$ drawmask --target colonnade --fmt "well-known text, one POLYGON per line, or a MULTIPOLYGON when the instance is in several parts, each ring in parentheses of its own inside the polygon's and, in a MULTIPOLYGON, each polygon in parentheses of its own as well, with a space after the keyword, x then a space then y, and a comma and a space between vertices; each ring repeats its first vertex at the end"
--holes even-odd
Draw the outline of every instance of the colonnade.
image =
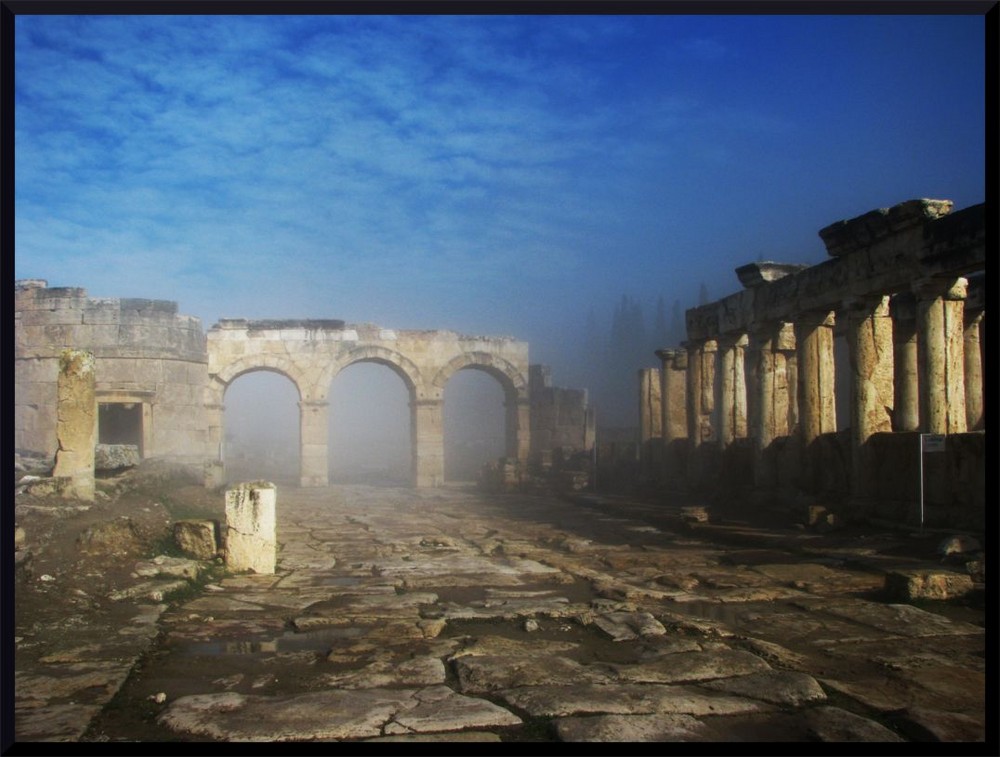
POLYGON ((984 286, 984 216, 981 204, 952 215, 949 201, 915 200, 826 227, 820 232, 831 259, 814 267, 760 262, 736 269, 744 290, 687 312, 687 340, 681 349, 660 349, 660 404, 665 473, 669 476, 681 472, 696 483, 712 472, 708 448, 716 456, 740 440, 752 448, 755 486, 774 486, 776 474, 766 458, 777 439, 791 439, 800 452, 820 438, 837 432, 835 382, 837 370, 849 371, 850 491, 859 500, 873 494, 876 471, 867 442, 875 434, 897 431, 955 434, 983 428, 983 370, 984 286), (848 365, 836 365, 834 346, 836 338, 846 339, 848 365), (677 441, 684 436, 685 461, 677 441))

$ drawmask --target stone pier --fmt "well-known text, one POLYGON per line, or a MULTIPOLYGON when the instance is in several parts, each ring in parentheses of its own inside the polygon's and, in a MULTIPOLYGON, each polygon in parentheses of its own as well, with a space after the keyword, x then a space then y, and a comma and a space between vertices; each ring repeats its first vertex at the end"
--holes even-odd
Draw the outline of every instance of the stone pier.
POLYGON ((64 496, 93 502, 95 495, 94 457, 97 440, 97 414, 95 360, 93 353, 79 350, 64 349, 59 362, 58 389, 57 434, 58 447, 52 476, 68 478, 68 482, 62 489, 64 496))
POLYGON ((225 561, 227 569, 234 571, 250 571, 261 574, 271 574, 275 573, 277 548, 276 535, 276 486, 268 482, 248 482, 226 491, 226 516, 225 561))

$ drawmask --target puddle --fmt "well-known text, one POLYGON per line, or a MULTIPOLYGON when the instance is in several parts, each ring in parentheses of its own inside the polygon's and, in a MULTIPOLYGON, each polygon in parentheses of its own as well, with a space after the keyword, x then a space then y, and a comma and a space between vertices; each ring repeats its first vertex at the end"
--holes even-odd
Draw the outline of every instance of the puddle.
POLYGON ((174 648, 175 652, 182 655, 195 656, 251 655, 311 651, 325 654, 333 644, 348 639, 363 638, 370 629, 362 626, 326 628, 303 632, 287 631, 275 639, 246 639, 189 643, 180 645, 174 648))

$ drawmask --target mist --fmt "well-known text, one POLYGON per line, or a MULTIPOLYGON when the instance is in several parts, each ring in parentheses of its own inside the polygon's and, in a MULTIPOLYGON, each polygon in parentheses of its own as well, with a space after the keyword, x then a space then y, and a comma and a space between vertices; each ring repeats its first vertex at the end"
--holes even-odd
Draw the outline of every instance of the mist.
MULTIPOLYGON (((412 476, 412 456, 410 398, 403 380, 390 368, 381 364, 362 362, 347 367, 332 381, 329 392, 329 452, 328 471, 330 483, 410 486, 412 476)), ((283 375, 262 369, 237 377, 227 389, 224 399, 224 456, 227 480, 267 479, 283 485, 299 485, 299 396, 293 383, 283 375)), ((505 454, 505 413, 503 389, 497 380, 483 371, 468 368, 455 374, 445 387, 443 417, 445 448, 444 468, 446 482, 474 481, 483 466, 505 454)))

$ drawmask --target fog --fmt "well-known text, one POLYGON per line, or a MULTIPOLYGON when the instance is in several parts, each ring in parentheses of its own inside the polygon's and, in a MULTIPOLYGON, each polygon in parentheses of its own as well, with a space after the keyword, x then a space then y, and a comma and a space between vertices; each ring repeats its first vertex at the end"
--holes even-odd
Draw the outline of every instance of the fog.
MULTIPOLYGON (((329 480, 333 483, 356 483, 407 486, 411 483, 411 423, 408 391, 402 379, 390 367, 373 363, 358 363, 345 368, 331 383, 329 394, 329 480)), ((299 472, 299 397, 293 382, 279 373, 261 370, 239 376, 227 389, 224 400, 224 456, 227 480, 265 479, 288 485, 297 485, 299 472)), ((505 426, 504 394, 500 383, 487 373, 473 369, 460 370, 445 386, 443 417, 445 445, 444 473, 447 481, 473 481, 483 465, 504 454, 505 426)))

